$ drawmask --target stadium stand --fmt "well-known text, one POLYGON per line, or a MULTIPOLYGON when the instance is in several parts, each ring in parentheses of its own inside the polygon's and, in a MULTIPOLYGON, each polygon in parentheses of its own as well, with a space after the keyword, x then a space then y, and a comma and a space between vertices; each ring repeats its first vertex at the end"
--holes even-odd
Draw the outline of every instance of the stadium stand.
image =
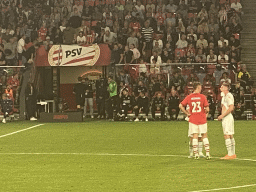
MULTIPOLYGON (((249 101, 253 82, 244 65, 240 68, 241 56, 241 47, 240 42, 242 29, 241 20, 242 8, 240 3, 234 0, 143 0, 139 1, 109 0, 47 0, 43 1, 37 0, 25 0, 21 1, 5 0, 1 2, 2 10, 0 21, 1 33, 0 66, 25 66, 29 63, 31 54, 43 55, 47 53, 53 45, 60 44, 70 45, 74 44, 78 45, 107 44, 112 51, 109 74, 113 75, 118 85, 122 82, 129 85, 129 93, 133 95, 138 82, 142 82, 147 91, 147 95, 151 101, 156 92, 160 92, 166 100, 174 88, 182 98, 191 92, 192 81, 200 81, 203 85, 203 91, 207 96, 211 96, 215 102, 219 101, 219 88, 222 82, 229 82, 234 85, 239 81, 244 89, 244 102, 249 101)), ((20 89, 22 82, 21 78, 23 73, 18 70, 7 73, 1 67, 1 91, 11 95, 10 88, 12 92, 14 104, 18 104, 20 89)), ((35 69, 32 79, 37 82, 35 69)), ((249 110, 245 104, 245 111, 249 110)))

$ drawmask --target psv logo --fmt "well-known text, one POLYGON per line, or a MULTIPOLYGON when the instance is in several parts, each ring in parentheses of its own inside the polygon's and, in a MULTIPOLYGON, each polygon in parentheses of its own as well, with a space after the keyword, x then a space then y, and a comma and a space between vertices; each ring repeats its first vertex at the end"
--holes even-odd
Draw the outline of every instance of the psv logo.
POLYGON ((78 48, 80 49, 74 49, 70 51, 71 50, 69 50, 65 52, 66 58, 70 57, 74 57, 78 55, 78 56, 81 55, 82 49, 83 48, 78 48))
POLYGON ((98 45, 94 44, 90 46, 66 45, 53 45, 49 52, 48 57, 49 64, 52 66, 78 66, 85 65, 90 66, 94 65, 97 61, 100 55, 100 49, 98 45))

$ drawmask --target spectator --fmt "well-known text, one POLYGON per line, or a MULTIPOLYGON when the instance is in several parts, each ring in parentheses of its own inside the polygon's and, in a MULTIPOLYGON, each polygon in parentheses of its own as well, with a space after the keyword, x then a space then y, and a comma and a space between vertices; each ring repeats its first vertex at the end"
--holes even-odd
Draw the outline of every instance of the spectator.
POLYGON ((146 44, 144 49, 145 53, 145 57, 148 58, 149 58, 151 54, 152 44, 153 32, 154 32, 152 27, 150 27, 150 23, 148 19, 147 21, 144 22, 144 26, 141 31, 142 34, 145 40, 145 42, 146 44))
POLYGON ((251 81, 251 77, 249 73, 246 68, 246 65, 244 64, 240 66, 242 67, 241 68, 237 76, 238 80, 243 88, 245 88, 243 89, 247 91, 245 92, 249 92, 250 89, 248 88, 253 85, 253 81, 251 81))
POLYGON ((160 46, 158 41, 156 41, 153 47, 152 52, 157 52, 158 55, 161 55, 162 53, 162 48, 160 46))
POLYGON ((24 33, 21 38, 18 42, 17 46, 18 60, 20 60, 21 62, 22 58, 22 53, 27 50, 25 48, 25 42, 26 36, 24 33))
POLYGON ((99 119, 102 118, 102 119, 106 118, 105 107, 105 101, 108 97, 106 96, 108 95, 107 88, 107 80, 103 78, 100 78, 102 79, 96 81, 96 100, 98 113, 98 117, 99 119))
POLYGON ((1 107, 4 117, 2 121, 2 123, 6 123, 6 119, 13 110, 13 101, 10 99, 8 97, 6 93, 5 92, 2 96, 1 103, 1 107))
POLYGON ((129 64, 133 63, 134 59, 133 53, 129 48, 128 46, 125 46, 124 55, 123 53, 124 57, 124 62, 125 64, 129 64))
POLYGON ((174 73, 170 81, 170 84, 171 88, 176 90, 176 92, 177 90, 179 94, 184 92, 184 87, 185 83, 184 79, 180 74, 179 76, 178 72, 174 72, 174 73))
POLYGON ((116 33, 115 35, 112 31, 111 33, 110 30, 108 27, 105 29, 105 33, 103 37, 103 42, 108 44, 111 45, 116 42, 116 37, 117 39, 116 33))
POLYGON ((83 109, 85 98, 84 100, 85 94, 85 86, 82 82, 82 77, 78 77, 78 83, 74 85, 73 90, 73 94, 75 94, 76 102, 76 106, 78 111, 82 110, 83 109))
POLYGON ((78 45, 82 45, 86 43, 86 38, 83 33, 83 31, 80 31, 78 37, 77 35, 76 41, 78 45))
POLYGON ((196 46, 198 49, 199 45, 201 45, 202 44, 205 50, 208 46, 208 43, 206 39, 204 39, 204 35, 202 34, 201 33, 198 40, 197 41, 196 46))
POLYGON ((30 121, 34 121, 38 119, 35 118, 36 107, 37 99, 37 91, 33 85, 33 84, 29 82, 26 87, 25 93, 25 97, 26 105, 27 116, 30 121))
POLYGON ((42 40, 43 41, 47 40, 46 39, 47 34, 48 30, 46 27, 46 23, 43 23, 41 27, 37 32, 38 34, 38 38, 39 36, 42 40))
POLYGON ((222 5, 218 14, 219 19, 220 23, 226 22, 227 20, 228 15, 227 17, 227 11, 226 11, 224 6, 222 5))
POLYGON ((157 92, 155 97, 153 98, 151 111, 152 113, 152 117, 154 121, 155 117, 155 113, 156 111, 160 111, 161 113, 161 120, 164 120, 165 108, 165 102, 162 96, 162 93, 161 92, 157 92))
POLYGON ((214 117, 216 108, 216 104, 215 97, 213 96, 216 96, 209 91, 207 91, 206 95, 209 106, 209 114, 211 115, 210 118, 212 120, 214 120, 214 117))
POLYGON ((75 29, 69 26, 67 26, 67 28, 63 30, 63 43, 69 45, 74 44, 75 42, 75 33, 76 33, 75 29))
POLYGON ((240 93, 239 97, 236 97, 235 100, 235 109, 234 111, 235 115, 235 119, 241 120, 242 115, 245 109, 245 99, 243 91, 240 91, 240 93))
POLYGON ((203 20, 199 22, 197 30, 198 34, 205 34, 209 33, 209 28, 207 24, 207 20, 203 19, 205 20, 203 20))
POLYGON ((169 4, 167 4, 166 9, 169 11, 167 12, 175 13, 176 13, 176 12, 178 8, 178 7, 175 3, 174 5, 174 0, 169 0, 169 4))
POLYGON ((137 49, 138 47, 138 38, 136 36, 136 32, 132 32, 130 37, 127 39, 127 44, 129 48, 132 43, 137 49))
POLYGON ((242 9, 242 6, 240 2, 237 1, 239 0, 235 0, 232 4, 231 2, 231 8, 233 8, 236 12, 241 13, 242 9))
POLYGON ((232 18, 231 21, 232 22, 230 26, 230 32, 233 34, 240 33, 243 29, 242 25, 240 23, 239 24, 235 18, 232 18))
POLYGON ((176 47, 179 49, 183 49, 187 47, 188 46, 188 42, 186 40, 186 35, 183 34, 181 37, 182 38, 178 40, 176 44, 176 47))
POLYGON ((121 70, 120 73, 119 77, 118 78, 118 82, 123 82, 125 86, 126 85, 128 86, 131 85, 131 77, 129 73, 127 72, 129 71, 125 71, 121 70))
POLYGON ((229 44, 228 40, 224 39, 224 37, 222 36, 220 36, 220 40, 218 42, 218 47, 221 48, 225 45, 224 44, 225 42, 227 47, 229 44))
POLYGON ((140 92, 139 96, 136 101, 135 108, 134 106, 135 115, 136 119, 134 120, 135 122, 139 121, 138 117, 141 112, 145 113, 145 121, 148 121, 149 105, 149 99, 145 94, 145 92, 140 92))
POLYGON ((186 84, 188 85, 189 84, 193 84, 194 82, 198 82, 199 80, 199 79, 195 73, 193 72, 191 72, 186 80, 186 84))
POLYGON ((223 85, 221 84, 225 82, 231 84, 231 79, 229 78, 229 74, 226 72, 224 72, 221 77, 220 80, 220 85, 223 85))
POLYGON ((170 95, 167 100, 168 106, 168 111, 170 116, 170 120, 177 120, 180 109, 179 110, 180 96, 179 97, 178 93, 175 89, 171 89, 171 91, 170 95))
POLYGON ((198 52, 195 58, 196 62, 199 63, 205 63, 207 61, 206 58, 205 54, 203 53, 203 49, 199 48, 201 49, 198 49, 198 52))
POLYGON ((31 44, 33 45, 31 46, 24 52, 23 51, 22 58, 22 62, 24 66, 28 64, 33 64, 35 56, 36 56, 36 52, 39 47, 39 44, 35 42, 31 44))
POLYGON ((93 119, 94 118, 93 113, 93 93, 92 84, 89 80, 88 78, 83 79, 85 80, 84 91, 85 97, 84 95, 85 100, 84 105, 84 112, 83 117, 86 117, 87 111, 87 105, 89 105, 90 115, 90 117, 93 119))
POLYGON ((155 60, 155 63, 159 65, 160 64, 162 63, 161 55, 160 57, 158 53, 155 49, 155 51, 153 51, 153 54, 150 59, 150 63, 153 64, 153 60, 155 60))
POLYGON ((133 20, 132 21, 129 25, 129 26, 135 33, 136 36, 136 32, 137 33, 141 30, 141 26, 138 19, 135 17, 131 19, 133 20))
POLYGON ((251 102, 251 109, 253 113, 252 120, 256 120, 256 89, 252 89, 251 102))
POLYGON ((134 44, 130 44, 130 49, 133 53, 133 57, 134 63, 137 63, 137 61, 140 57, 141 55, 139 51, 135 46, 134 44))
POLYGON ((216 63, 217 61, 217 55, 215 55, 213 50, 211 48, 209 55, 207 55, 207 63, 216 63))
POLYGON ((214 74, 209 73, 208 72, 203 80, 203 85, 210 85, 212 89, 215 87, 216 81, 213 75, 214 74))
POLYGON ((5 90, 5 94, 7 95, 8 99, 12 100, 13 101, 14 101, 14 97, 13 92, 11 85, 7 85, 6 89, 5 90))
POLYGON ((127 115, 129 110, 130 112, 133 108, 134 104, 135 101, 133 96, 129 95, 128 89, 123 89, 121 96, 121 99, 120 104, 121 102, 120 110, 120 114, 123 118, 124 116, 124 119, 127 119, 127 115))
POLYGON ((224 51, 219 51, 218 62, 219 63, 224 63, 222 62, 227 63, 228 63, 229 59, 228 55, 223 52, 224 51), (223 60, 223 62, 220 61, 223 60))
POLYGON ((8 43, 4 44, 4 52, 6 56, 5 58, 6 60, 6 65, 10 66, 14 66, 17 65, 16 57, 17 49, 16 51, 17 43, 16 41, 15 43, 15 38, 13 37, 9 39, 8 43))
POLYGON ((147 93, 145 92, 147 92, 147 88, 146 88, 141 80, 137 83, 139 84, 137 86, 134 90, 134 94, 137 98, 139 96, 141 92, 147 93))
POLYGON ((234 98, 239 98, 240 96, 241 91, 245 90, 243 88, 243 86, 242 88, 239 81, 237 81, 235 85, 236 86, 232 86, 230 92, 233 94, 234 98))
POLYGON ((13 91, 13 95, 15 100, 19 99, 17 97, 19 90, 20 83, 19 78, 19 74, 17 73, 15 74, 14 75, 9 77, 7 81, 7 85, 10 85, 13 91))

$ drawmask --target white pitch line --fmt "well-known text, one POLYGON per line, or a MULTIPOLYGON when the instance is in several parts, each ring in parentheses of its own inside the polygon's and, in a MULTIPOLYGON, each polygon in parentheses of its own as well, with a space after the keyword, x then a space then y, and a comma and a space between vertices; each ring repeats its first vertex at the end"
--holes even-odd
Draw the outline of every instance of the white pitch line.
POLYGON ((0 136, 0 138, 1 138, 11 135, 21 132, 29 130, 34 128, 37 127, 44 125, 45 124, 40 124, 27 128, 14 132, 3 135, 0 136))
POLYGON ((248 185, 238 186, 226 188, 219 188, 206 190, 192 191, 189 192, 208 192, 213 191, 228 190, 235 189, 244 188, 256 186, 256 184, 252 184, 248 185))
MULTIPOLYGON (((156 157, 179 157, 186 158, 189 156, 181 155, 170 155, 146 154, 120 154, 102 153, 40 153, 37 152, 33 153, 0 153, 0 155, 77 155, 98 156, 133 156, 156 157)), ((236 158, 238 159, 230 160, 222 160, 225 161, 249 161, 256 162, 256 160, 252 159, 244 159, 236 158)), ((221 157, 211 157, 214 159, 218 159, 221 157)))
POLYGON ((118 154, 102 153, 0 153, 0 155, 79 155, 96 156, 136 156, 153 157, 186 157, 188 156, 176 155, 162 155, 146 154, 118 154))

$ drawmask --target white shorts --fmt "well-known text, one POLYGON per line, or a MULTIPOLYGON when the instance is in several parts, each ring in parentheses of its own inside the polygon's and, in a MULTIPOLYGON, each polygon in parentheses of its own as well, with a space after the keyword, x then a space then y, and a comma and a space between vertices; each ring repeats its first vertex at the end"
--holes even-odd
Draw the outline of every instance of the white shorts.
POLYGON ((222 123, 223 131, 224 135, 234 135, 234 119, 232 115, 228 116, 227 116, 222 119, 222 123))
POLYGON ((189 124, 188 137, 193 137, 194 132, 195 133, 198 133, 198 137, 202 137, 201 133, 202 134, 207 133, 207 123, 199 125, 194 124, 189 122, 189 124))

